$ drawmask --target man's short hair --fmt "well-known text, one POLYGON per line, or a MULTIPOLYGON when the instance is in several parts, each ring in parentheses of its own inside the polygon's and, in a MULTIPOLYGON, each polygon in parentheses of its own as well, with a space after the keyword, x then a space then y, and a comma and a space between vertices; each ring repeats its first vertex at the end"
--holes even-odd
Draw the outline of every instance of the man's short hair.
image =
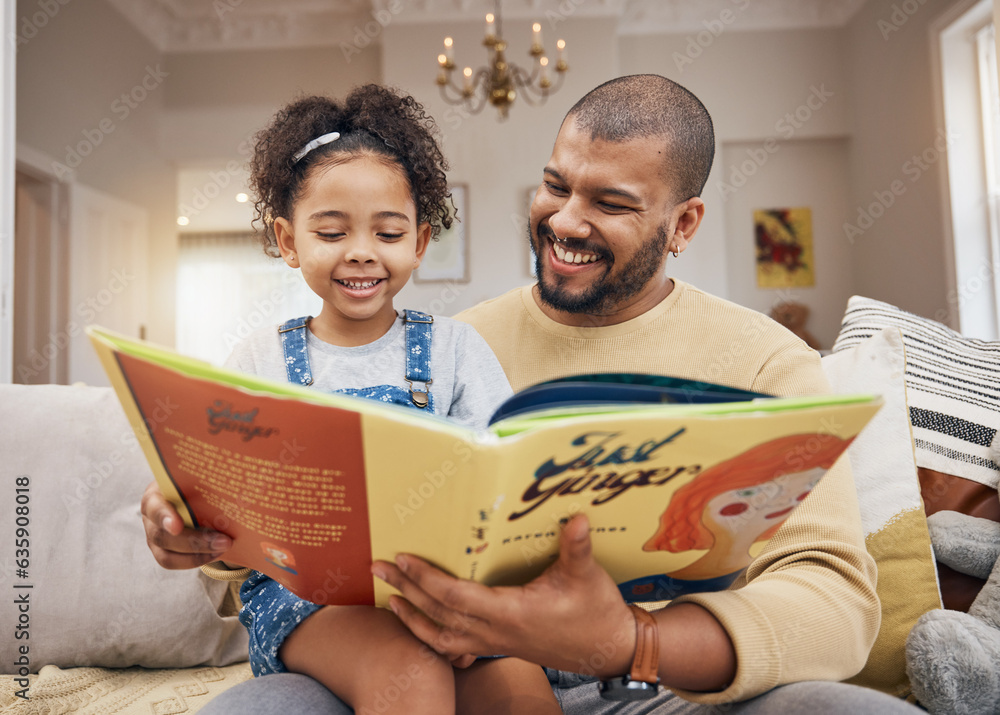
POLYGON ((708 178, 715 152, 714 128, 710 115, 702 103, 689 91, 680 85, 660 75, 645 74, 620 77, 600 85, 577 102, 566 115, 566 119, 573 118, 578 129, 590 131, 592 140, 599 139, 610 142, 621 142, 652 136, 665 138, 667 149, 662 176, 671 187, 678 202, 700 195, 708 178))

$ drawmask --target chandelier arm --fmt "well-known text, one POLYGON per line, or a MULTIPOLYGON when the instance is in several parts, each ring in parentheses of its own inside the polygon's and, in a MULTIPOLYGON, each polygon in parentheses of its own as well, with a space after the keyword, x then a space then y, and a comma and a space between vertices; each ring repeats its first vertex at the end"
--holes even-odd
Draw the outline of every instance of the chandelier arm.
POLYGON ((467 99, 463 104, 467 109, 469 113, 475 115, 482 111, 488 103, 485 93, 476 91, 473 96, 467 99))
POLYGON ((537 107, 543 105, 552 90, 550 88, 540 87, 534 83, 534 79, 537 73, 532 73, 530 76, 527 71, 517 65, 512 68, 512 75, 516 85, 521 91, 521 96, 529 106, 537 107))
POLYGON ((519 65, 510 62, 509 66, 509 70, 516 84, 520 87, 531 86, 533 85, 537 75, 537 70, 530 73, 519 65))
POLYGON ((472 80, 474 91, 478 92, 481 89, 486 89, 486 94, 488 94, 488 89, 491 73, 491 66, 480 67, 476 72, 472 80))
POLYGON ((523 87, 524 90, 520 96, 524 99, 526 104, 533 107, 538 107, 543 105, 547 99, 550 90, 544 89, 523 87))
MULTIPOLYGON (((550 94, 554 94, 559 91, 559 88, 562 87, 563 80, 566 79, 566 72, 555 72, 556 76, 555 81, 550 81, 549 86, 545 88, 546 93, 550 94)), ((551 78, 551 74, 548 76, 551 78)))
POLYGON ((490 78, 490 71, 488 67, 481 67, 474 75, 472 79, 473 92, 471 96, 466 98, 465 102, 468 106, 469 110, 472 114, 477 114, 487 105, 490 92, 489 84, 490 78))
POLYGON ((526 85, 534 86, 536 81, 540 78, 540 69, 541 67, 537 59, 533 61, 532 71, 524 70, 520 65, 515 65, 517 72, 524 78, 523 81, 526 85))
POLYGON ((449 104, 453 106, 465 107, 470 114, 478 114, 486 105, 486 98, 481 91, 474 91, 473 95, 468 97, 451 82, 447 85, 439 85, 442 98, 449 104))
POLYGON ((450 77, 446 84, 439 84, 442 98, 450 104, 457 104, 463 102, 462 92, 455 84, 450 77))
POLYGON ((549 93, 553 93, 557 92, 561 88, 564 81, 566 72, 564 71, 556 71, 556 80, 550 88, 548 89, 549 93))

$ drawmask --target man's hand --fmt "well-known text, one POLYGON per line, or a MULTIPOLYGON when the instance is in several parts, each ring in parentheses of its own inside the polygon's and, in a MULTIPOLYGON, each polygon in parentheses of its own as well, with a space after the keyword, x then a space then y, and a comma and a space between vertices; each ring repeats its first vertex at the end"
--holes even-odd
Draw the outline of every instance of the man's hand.
POLYGON ((186 527, 173 505, 164 496, 154 481, 146 489, 141 500, 141 511, 148 545, 154 557, 161 566, 168 569, 185 569, 194 568, 216 560, 231 547, 232 540, 222 533, 206 529, 194 529, 186 527))
POLYGON ((372 573, 402 592, 391 597, 390 606, 413 633, 434 650, 454 660, 468 654, 484 655, 509 654, 545 666, 602 676, 621 675, 629 671, 635 648, 635 626, 633 617, 611 578, 593 558, 587 517, 578 515, 565 526, 560 536, 559 559, 536 579, 522 587, 491 587, 451 577, 411 554, 398 556, 395 564, 379 561, 372 565, 372 573))

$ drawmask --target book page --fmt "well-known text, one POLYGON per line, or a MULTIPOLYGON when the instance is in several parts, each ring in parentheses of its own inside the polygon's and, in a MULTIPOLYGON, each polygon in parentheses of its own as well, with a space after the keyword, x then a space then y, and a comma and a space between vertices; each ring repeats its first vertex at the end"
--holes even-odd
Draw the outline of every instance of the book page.
MULTIPOLYGON (((369 517, 371 532, 372 558, 392 561, 398 553, 413 553, 459 578, 476 579, 480 557, 487 543, 488 514, 482 506, 493 504, 492 481, 483 477, 490 474, 488 464, 494 455, 475 440, 447 434, 403 429, 397 424, 378 415, 363 415, 363 437, 369 481, 369 517)), ((376 603, 386 603, 392 588, 376 579, 376 603)))
POLYGON ((493 522, 489 568, 481 575, 485 582, 496 585, 522 583, 548 566, 556 556, 560 525, 579 512, 587 513, 592 531, 594 554, 630 601, 662 601, 687 593, 725 588, 737 578, 790 513, 807 495, 879 407, 879 401, 839 401, 835 396, 830 405, 800 400, 766 400, 768 411, 740 407, 728 414, 717 407, 690 415, 687 408, 664 407, 657 418, 655 409, 536 421, 534 427, 502 438, 498 448, 498 480, 507 484, 493 522))
POLYGON ((264 571, 300 595, 321 604, 332 601, 373 602, 371 577, 366 577, 371 562, 366 479, 359 413, 252 393, 230 386, 184 376, 174 370, 119 353, 118 361, 157 448, 165 472, 195 519, 194 526, 214 528, 234 538, 234 547, 221 558, 228 562, 264 571))
POLYGON ((372 577, 369 566, 374 558, 392 559, 397 552, 414 552, 463 577, 475 575, 475 542, 470 525, 477 517, 469 505, 478 502, 476 433, 453 422, 419 410, 276 383, 214 367, 156 347, 93 330, 91 336, 165 496, 175 504, 188 525, 214 528, 234 538, 234 545, 222 560, 266 573, 299 596, 318 603, 357 604, 386 603, 389 588, 372 577))

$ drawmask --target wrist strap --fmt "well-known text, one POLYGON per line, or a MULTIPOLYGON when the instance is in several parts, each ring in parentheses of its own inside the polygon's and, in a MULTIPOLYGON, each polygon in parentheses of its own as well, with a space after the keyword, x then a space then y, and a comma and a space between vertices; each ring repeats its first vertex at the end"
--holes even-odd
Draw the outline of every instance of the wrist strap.
POLYGON ((659 636, 657 624, 653 615, 640 607, 633 604, 629 604, 636 622, 636 648, 631 670, 629 676, 631 680, 648 683, 655 685, 659 682, 658 670, 659 664, 659 636))

